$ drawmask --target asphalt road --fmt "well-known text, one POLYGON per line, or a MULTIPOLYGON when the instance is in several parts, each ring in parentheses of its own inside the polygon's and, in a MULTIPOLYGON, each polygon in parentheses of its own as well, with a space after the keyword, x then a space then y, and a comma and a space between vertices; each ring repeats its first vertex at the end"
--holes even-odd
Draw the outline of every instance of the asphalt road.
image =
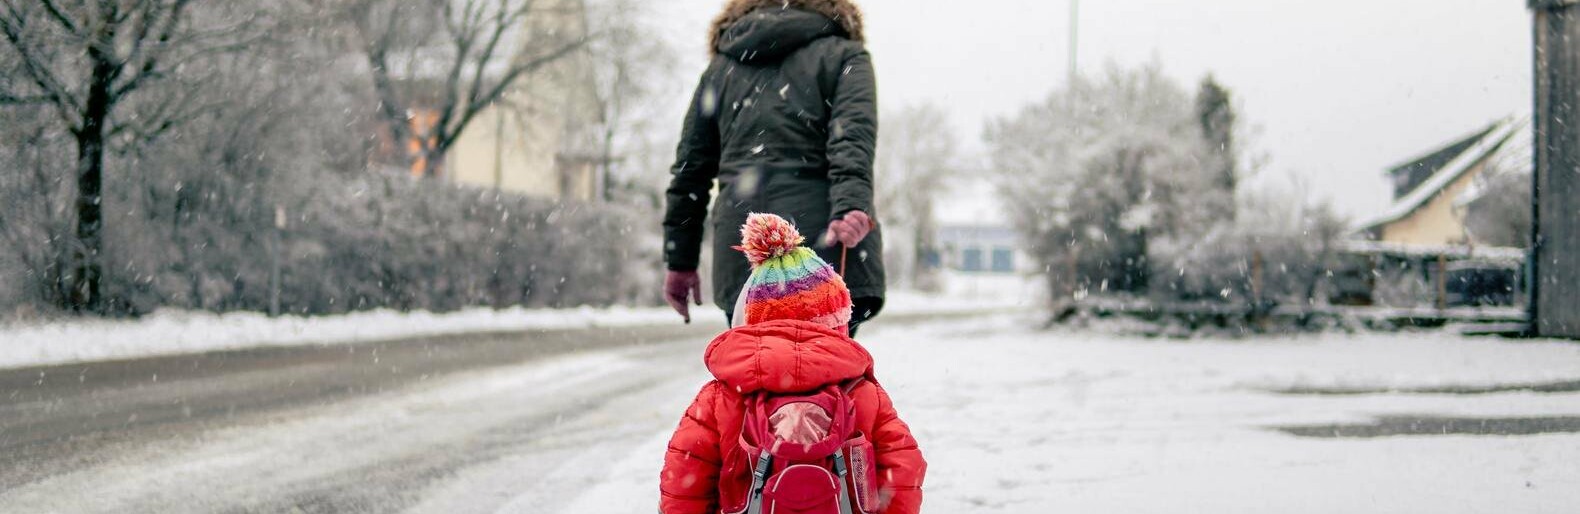
MULTIPOLYGON (((599 403, 621 399, 661 382, 694 378, 702 346, 722 326, 699 325, 475 335, 353 345, 261 349, 128 361, 0 371, 0 512, 219 512, 375 512, 410 508, 419 498, 411 494, 438 477, 502 454, 499 447, 539 441, 539 431, 559 425, 599 403), (350 438, 300 455, 308 463, 258 462, 234 469, 243 475, 230 477, 173 476, 170 483, 117 481, 115 474, 147 473, 147 460, 194 451, 192 460, 204 457, 202 445, 223 439, 225 432, 277 425, 362 408, 374 412, 343 418, 372 426, 321 427, 299 430, 315 440, 350 438), (410 401, 429 393, 427 409, 445 411, 446 416, 405 416, 419 421, 405 425, 380 417, 390 401, 410 401), (508 382, 536 375, 547 381, 496 394, 472 395, 489 380, 508 382), (575 374, 579 356, 607 360, 610 354, 647 366, 600 367, 575 374), (359 456, 357 445, 366 443, 383 450, 359 456), (317 470, 299 477, 285 477, 293 468, 317 470), (346 460, 344 469, 315 459, 346 460), (388 451, 403 442, 411 447, 388 451)), ((252 449, 241 447, 207 456, 216 459, 245 457, 252 449)))
MULTIPOLYGON (((349 345, 271 348, 125 361, 0 371, 0 513, 209 512, 562 512, 609 473, 609 463, 633 456, 637 445, 672 429, 687 401, 708 377, 701 361, 702 350, 723 323, 468 335, 349 345)), ((980 316, 984 312, 888 316, 868 330, 888 325, 980 316)))

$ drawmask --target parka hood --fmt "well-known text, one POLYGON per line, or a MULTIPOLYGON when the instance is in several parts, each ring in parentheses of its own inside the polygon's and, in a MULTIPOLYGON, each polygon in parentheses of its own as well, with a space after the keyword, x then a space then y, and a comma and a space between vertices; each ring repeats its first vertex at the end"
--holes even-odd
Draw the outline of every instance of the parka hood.
POLYGON ((862 14, 851 0, 731 0, 714 21, 710 31, 709 47, 713 52, 748 62, 773 59, 789 53, 821 37, 839 35, 860 43, 864 40, 862 14))
POLYGON ((711 342, 703 358, 707 367, 717 379, 743 395, 762 391, 777 393, 800 393, 863 376, 872 377, 873 360, 869 352, 855 341, 835 331, 809 322, 778 320, 741 327, 723 333, 711 342))

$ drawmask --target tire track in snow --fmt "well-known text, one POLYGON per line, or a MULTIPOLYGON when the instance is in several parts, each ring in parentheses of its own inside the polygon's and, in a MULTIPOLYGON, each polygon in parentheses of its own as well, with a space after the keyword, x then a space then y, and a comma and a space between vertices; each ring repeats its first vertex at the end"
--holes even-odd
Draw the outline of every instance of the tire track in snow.
POLYGON ((26 512, 259 512, 384 512, 401 510, 420 502, 428 490, 464 474, 464 469, 515 456, 537 464, 513 467, 520 484, 534 484, 533 472, 549 477, 557 467, 550 450, 565 434, 556 427, 575 427, 585 417, 608 405, 665 383, 697 381, 680 370, 700 352, 696 342, 690 342, 576 355, 449 378, 427 386, 307 409, 288 421, 207 432, 190 441, 164 441, 108 458, 103 463, 0 493, 0 506, 26 512))

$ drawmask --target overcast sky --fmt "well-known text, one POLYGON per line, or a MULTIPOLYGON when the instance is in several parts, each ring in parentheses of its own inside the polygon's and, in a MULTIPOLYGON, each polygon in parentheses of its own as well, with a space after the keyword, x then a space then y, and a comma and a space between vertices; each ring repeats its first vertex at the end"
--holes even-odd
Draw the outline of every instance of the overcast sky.
MULTIPOLYGON (((1505 116, 1529 113, 1531 98, 1530 19, 1523 0, 1105 0, 1085 0, 1080 7, 1080 69, 1085 73, 1099 73, 1108 61, 1132 67, 1157 58, 1167 73, 1192 87, 1209 71, 1235 92, 1244 117, 1258 130, 1254 147, 1270 158, 1263 181, 1295 174, 1348 213, 1363 217, 1385 208, 1390 198, 1382 170, 1505 116)), ((879 76, 881 102, 888 106, 931 101, 947 107, 967 148, 980 154, 983 123, 1041 99, 1065 81, 1068 61, 1069 0, 861 0, 868 22, 868 42, 879 76)), ((685 57, 688 84, 701 71, 705 29, 723 0, 666 0, 660 6, 669 33, 685 57)))

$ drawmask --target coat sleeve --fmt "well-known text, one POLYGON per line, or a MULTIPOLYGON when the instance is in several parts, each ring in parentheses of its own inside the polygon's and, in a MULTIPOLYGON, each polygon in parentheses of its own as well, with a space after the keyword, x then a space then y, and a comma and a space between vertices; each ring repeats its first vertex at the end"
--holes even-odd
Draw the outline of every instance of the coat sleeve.
POLYGON ((853 210, 861 210, 875 217, 874 206, 873 165, 878 132, 876 80, 869 53, 863 49, 853 53, 844 60, 831 101, 832 108, 828 130, 827 155, 830 166, 830 202, 832 207, 831 220, 853 210))
POLYGON ((665 261, 670 270, 692 271, 698 268, 708 204, 718 170, 721 150, 720 139, 716 118, 718 92, 711 79, 712 68, 704 75, 698 86, 685 118, 674 164, 671 170, 672 178, 666 193, 666 209, 663 221, 665 240, 665 261))
POLYGON ((899 417, 888 395, 882 388, 877 387, 878 407, 873 440, 877 463, 877 476, 880 495, 889 499, 882 510, 882 514, 916 514, 920 511, 922 500, 922 488, 927 465, 909 428, 899 417))
POLYGON ((717 381, 703 387, 683 417, 668 446, 660 479, 660 503, 659 510, 661 514, 707 514, 718 511, 717 483, 722 459, 719 450, 719 436, 715 408, 719 391, 717 381))

